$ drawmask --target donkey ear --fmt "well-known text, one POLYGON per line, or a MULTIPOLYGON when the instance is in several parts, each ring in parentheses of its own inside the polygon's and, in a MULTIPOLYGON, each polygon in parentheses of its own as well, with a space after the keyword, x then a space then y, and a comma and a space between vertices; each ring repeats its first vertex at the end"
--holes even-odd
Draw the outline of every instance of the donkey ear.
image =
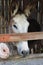
POLYGON ((12 11, 11 16, 15 15, 17 13, 19 6, 19 2, 15 3, 17 2, 13 2, 11 8, 12 6, 12 11))
POLYGON ((27 17, 31 14, 31 10, 35 7, 32 5, 27 5, 24 10, 24 13, 27 17))

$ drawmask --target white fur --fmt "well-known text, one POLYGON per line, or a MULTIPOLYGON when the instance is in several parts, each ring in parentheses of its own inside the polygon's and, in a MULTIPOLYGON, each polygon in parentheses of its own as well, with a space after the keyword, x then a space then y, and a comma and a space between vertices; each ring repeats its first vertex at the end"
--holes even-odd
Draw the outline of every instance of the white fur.
POLYGON ((12 25, 13 32, 20 33, 26 33, 27 31, 28 25, 29 27, 29 22, 27 22, 27 19, 24 14, 19 15, 21 14, 16 15, 13 19, 14 23, 13 22, 12 25), (16 25, 18 29, 14 28, 13 25, 15 24, 16 25))
MULTIPOLYGON (((14 22, 12 23, 12 28, 13 32, 18 33, 26 33, 29 25, 29 21, 28 23, 27 19, 24 14, 20 14, 16 15, 13 19, 14 22), (17 30, 16 27, 15 29, 13 25, 16 25, 17 26, 17 30)), ((18 52, 21 56, 23 54, 21 52, 24 50, 28 52, 29 52, 28 43, 27 41, 20 41, 22 42, 18 42, 17 46, 18 52)))
POLYGON ((21 41, 23 42, 19 42, 17 46, 18 53, 23 56, 22 52, 23 50, 28 52, 29 55, 29 50, 27 41, 21 41))
POLYGON ((5 59, 9 57, 10 52, 8 46, 4 43, 0 43, 0 58, 5 59), (6 51, 3 51, 4 50, 6 51))

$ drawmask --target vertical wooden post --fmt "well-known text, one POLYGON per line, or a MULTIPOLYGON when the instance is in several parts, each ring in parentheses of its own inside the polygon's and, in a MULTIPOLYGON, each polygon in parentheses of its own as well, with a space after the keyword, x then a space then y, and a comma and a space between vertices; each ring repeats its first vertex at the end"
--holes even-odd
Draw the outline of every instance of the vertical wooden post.
MULTIPOLYGON (((8 15, 9 13, 8 18, 8 24, 10 24, 11 14, 11 0, 8 0, 8 8, 9 6, 8 11, 8 15)), ((11 33, 11 27, 9 25, 8 30, 9 32, 7 33, 11 33)))
MULTIPOLYGON (((4 9, 5 4, 5 0, 1 0, 2 8, 2 17, 3 19, 4 17, 4 11, 5 7, 4 9)), ((3 25, 4 20, 2 19, 1 21, 1 25, 3 25)), ((3 28, 1 26, 1 33, 3 33, 3 28)))

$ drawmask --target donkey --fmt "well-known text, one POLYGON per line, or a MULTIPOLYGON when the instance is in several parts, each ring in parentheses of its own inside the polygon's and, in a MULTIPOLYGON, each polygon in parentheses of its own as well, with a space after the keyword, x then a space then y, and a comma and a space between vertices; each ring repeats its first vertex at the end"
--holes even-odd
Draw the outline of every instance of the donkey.
MULTIPOLYGON (((41 29, 40 24, 36 21, 38 20, 32 19, 30 19, 29 16, 31 13, 31 9, 34 8, 31 4, 30 6, 28 5, 23 9, 20 8, 20 2, 19 1, 15 2, 17 1, 14 2, 14 0, 12 0, 12 5, 11 6, 12 12, 11 17, 12 15, 11 20, 11 25, 13 33, 21 33, 34 32, 39 31, 37 32, 41 31, 41 29)), ((24 56, 29 55, 27 54, 31 53, 31 49, 34 48, 34 53, 37 46, 38 49, 37 43, 38 45, 39 41, 35 41, 37 40, 33 41, 23 41, 17 42, 17 46, 16 44, 17 48, 18 54, 24 56), (35 45, 36 43, 36 47, 35 45)))

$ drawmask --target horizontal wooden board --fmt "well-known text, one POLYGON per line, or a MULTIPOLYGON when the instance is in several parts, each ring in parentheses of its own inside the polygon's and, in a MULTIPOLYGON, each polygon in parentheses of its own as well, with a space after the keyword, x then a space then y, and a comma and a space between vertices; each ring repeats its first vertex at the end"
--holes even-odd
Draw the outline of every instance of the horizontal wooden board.
POLYGON ((30 32, 28 33, 19 33, 7 34, 0 34, 0 42, 13 42, 14 41, 15 42, 22 41, 26 40, 24 41, 29 40, 39 40, 43 39, 43 32, 30 32))

